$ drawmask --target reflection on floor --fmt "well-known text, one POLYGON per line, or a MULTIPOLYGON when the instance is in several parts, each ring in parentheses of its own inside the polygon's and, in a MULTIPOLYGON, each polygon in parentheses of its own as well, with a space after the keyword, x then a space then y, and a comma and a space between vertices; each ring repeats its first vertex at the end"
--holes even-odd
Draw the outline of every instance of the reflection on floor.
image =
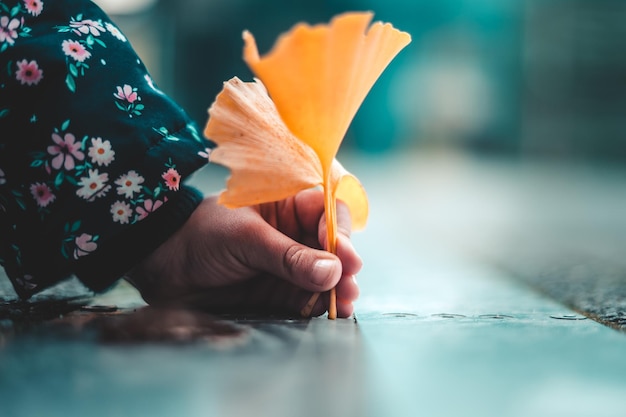
MULTIPOLYGON (((616 254, 626 236, 626 225, 619 217, 626 201, 626 171, 470 158, 464 155, 380 156, 344 155, 341 162, 361 179, 372 201, 369 228, 354 235, 355 244, 366 263, 358 279, 362 290, 354 318, 334 321, 293 317, 213 316, 200 312, 148 309, 132 288, 123 283, 108 293, 92 299, 70 284, 42 295, 30 306, 16 301, 4 282, 0 288, 0 408, 2 416, 108 416, 112 415, 189 416, 506 416, 621 416, 626 408, 626 358, 626 335, 587 317, 594 318, 621 329, 624 313, 625 268, 616 254), (58 302, 60 293, 72 299, 58 302)), ((211 167, 191 180, 207 192, 220 190, 226 172, 211 167)))

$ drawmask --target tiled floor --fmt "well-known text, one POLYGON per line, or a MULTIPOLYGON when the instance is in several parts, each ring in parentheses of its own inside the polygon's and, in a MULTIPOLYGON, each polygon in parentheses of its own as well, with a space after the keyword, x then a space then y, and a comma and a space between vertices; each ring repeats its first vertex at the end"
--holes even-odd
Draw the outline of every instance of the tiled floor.
MULTIPOLYGON (((118 306, 118 310, 99 312, 81 310, 35 324, 24 320, 24 314, 0 312, 0 415, 5 416, 345 416, 389 417, 402 416, 623 416, 626 409, 626 335, 590 319, 562 304, 568 291, 551 290, 549 298, 534 288, 546 289, 537 278, 551 266, 549 254, 574 246, 596 261, 616 247, 624 226, 614 205, 624 204, 623 172, 473 159, 448 154, 389 158, 346 156, 342 163, 362 180, 371 198, 372 210, 369 228, 353 237, 366 265, 358 278, 362 289, 355 319, 340 320, 223 316, 219 322, 207 316, 185 312, 159 313, 144 309, 133 289, 124 284, 90 303, 118 306), (125 338, 169 340, 165 342, 119 343, 125 338), (172 342, 175 337, 196 339, 193 343, 172 342), (165 323, 160 329, 144 323, 165 323)), ((221 170, 207 170, 193 180, 206 190, 217 190, 224 178, 221 170)), ((626 286, 626 278, 616 273, 610 278, 616 287, 626 286)), ((589 283, 607 274, 586 274, 589 283)), ((599 297, 596 304, 616 301, 599 297)), ((578 256, 578 264, 593 265, 578 256)), ((564 286, 572 279, 559 279, 564 286)))

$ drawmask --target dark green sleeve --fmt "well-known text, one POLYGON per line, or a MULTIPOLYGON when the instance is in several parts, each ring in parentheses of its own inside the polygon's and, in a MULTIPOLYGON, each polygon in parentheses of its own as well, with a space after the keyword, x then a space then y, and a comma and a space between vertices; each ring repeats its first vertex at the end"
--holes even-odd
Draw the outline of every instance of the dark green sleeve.
POLYGON ((200 193, 184 185, 184 181, 207 162, 206 149, 213 145, 201 137, 197 128, 184 111, 156 86, 123 34, 95 4, 82 0, 65 0, 33 2, 0 0, 0 260, 20 297, 27 297, 72 275, 77 275, 90 289, 103 290, 164 241, 183 224, 202 199, 200 193))

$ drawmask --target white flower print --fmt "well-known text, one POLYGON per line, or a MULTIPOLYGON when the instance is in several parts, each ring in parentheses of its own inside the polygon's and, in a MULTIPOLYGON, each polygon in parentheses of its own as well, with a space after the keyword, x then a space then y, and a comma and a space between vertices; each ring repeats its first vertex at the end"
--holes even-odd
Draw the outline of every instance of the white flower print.
POLYGON ((77 195, 82 198, 89 201, 93 201, 95 198, 104 196, 112 186, 106 184, 108 180, 108 173, 102 173, 101 175, 97 169, 90 169, 87 177, 81 177, 77 185, 81 186, 76 192, 77 195))
POLYGON ((91 159, 92 163, 96 164, 100 166, 108 166, 114 159, 115 152, 112 150, 110 142, 99 137, 95 138, 91 138, 92 146, 88 149, 88 154, 91 159))
POLYGON ((2 16, 0 19, 0 43, 6 43, 10 45, 14 44, 19 35, 18 30, 22 22, 16 18, 10 19, 9 16, 2 16))
POLYGON ((1 168, 0 171, 0 185, 2 185, 6 183, 6 179, 4 171, 1 168))
POLYGON ((127 41, 126 37, 124 36, 118 28, 109 22, 106 22, 105 25, 107 31, 111 33, 114 37, 123 42, 127 41))
POLYGON ((106 31, 101 22, 88 19, 78 21, 72 21, 69 25, 77 35, 90 34, 94 36, 98 36, 102 33, 106 31))
POLYGON ((143 177, 133 170, 132 170, 118 178, 114 183, 118 185, 117 190, 117 195, 123 195, 127 198, 132 198, 134 193, 139 193, 141 190, 141 185, 144 181, 144 177, 143 177))
POLYGON ((129 219, 132 214, 132 210, 129 204, 125 202, 121 201, 117 201, 111 205, 110 211, 113 216, 113 221, 118 222, 122 224, 126 224, 129 223, 129 219))
MULTIPOLYGON (((74 17, 72 17, 70 22, 66 25, 61 25, 53 27, 60 33, 67 33, 79 35, 80 39, 67 39, 61 42, 61 46, 63 51, 66 56, 67 74, 65 80, 67 88, 74 94, 77 90, 77 80, 81 77, 85 77, 86 73, 90 68, 89 59, 93 57, 95 58, 97 53, 96 47, 107 48, 106 43, 102 40, 100 34, 107 32, 101 20, 82 19, 82 13, 74 17)), ((98 57, 100 62, 104 64, 104 58, 98 57)))

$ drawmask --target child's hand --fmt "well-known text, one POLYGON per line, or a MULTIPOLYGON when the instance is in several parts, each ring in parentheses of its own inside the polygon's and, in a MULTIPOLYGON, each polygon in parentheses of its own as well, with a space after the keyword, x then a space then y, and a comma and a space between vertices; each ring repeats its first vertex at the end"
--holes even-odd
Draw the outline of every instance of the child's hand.
MULTIPOLYGON (((204 307, 212 311, 268 311, 297 313, 306 303, 313 292, 324 292, 336 286, 338 317, 347 317, 353 313, 353 302, 358 296, 358 287, 353 276, 360 270, 362 263, 350 241, 350 214, 343 204, 338 204, 338 257, 319 249, 325 244, 326 234, 322 191, 309 190, 282 201, 248 208, 229 209, 217 204, 217 197, 206 198, 194 212, 182 228, 130 273, 128 278, 140 291, 145 300, 152 304, 181 304, 204 307)), ((327 309, 327 297, 321 296, 313 310, 312 315, 322 315, 327 309)))

